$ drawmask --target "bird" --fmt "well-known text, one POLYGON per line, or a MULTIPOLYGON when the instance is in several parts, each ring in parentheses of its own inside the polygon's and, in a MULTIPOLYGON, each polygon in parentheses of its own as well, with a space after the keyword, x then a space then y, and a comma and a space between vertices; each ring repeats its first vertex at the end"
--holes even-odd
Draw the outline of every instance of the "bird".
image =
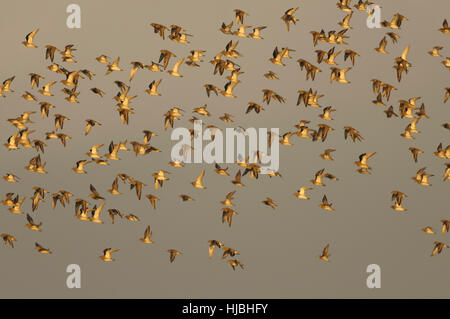
POLYGON ((268 72, 264 74, 264 78, 265 77, 268 79, 273 79, 271 80, 275 79, 279 80, 279 78, 276 73, 272 71, 268 71, 268 72))
POLYGON ((245 38, 249 36, 246 34, 246 29, 252 27, 250 26, 244 25, 240 25, 237 30, 233 32, 233 34, 239 37, 242 37, 245 38))
POLYGON ((222 223, 224 223, 226 221, 228 223, 229 227, 231 227, 232 221, 232 216, 234 215, 238 215, 240 214, 236 211, 228 207, 224 207, 223 209, 222 207, 222 223))
POLYGON ((144 237, 139 239, 141 242, 151 244, 154 242, 151 240, 152 232, 149 225, 145 228, 144 237))
POLYGON ((41 198, 39 192, 35 192, 35 193, 30 199, 32 202, 32 211, 34 212, 38 207, 39 203, 44 202, 43 198, 41 198))
POLYGON ((431 227, 427 226, 427 227, 422 228, 422 231, 428 234, 435 234, 435 232, 431 227))
POLYGON ((291 146, 294 145, 290 142, 290 138, 295 134, 292 132, 288 132, 284 134, 283 134, 282 138, 280 140, 280 144, 287 146, 291 146))
POLYGON ((168 251, 170 255, 169 254, 170 262, 172 263, 174 262, 177 255, 181 255, 183 253, 179 251, 174 249, 169 249, 168 251))
POLYGON ((3 179, 8 182, 18 182, 18 181, 20 178, 15 175, 11 173, 7 173, 4 177, 3 175, 3 179))
POLYGON ((450 221, 445 219, 443 219, 441 220, 442 226, 442 234, 446 233, 447 232, 448 234, 450 227, 450 221))
POLYGON ((133 222, 136 222, 140 221, 139 217, 135 216, 137 215, 131 214, 129 214, 125 216, 126 219, 133 222))
POLYGON ((205 84, 204 86, 206 90, 207 96, 210 97, 210 93, 213 92, 218 96, 219 88, 218 89, 215 85, 211 84, 205 84))
POLYGON ((108 209, 109 216, 112 224, 114 224, 115 220, 115 217, 118 216, 122 218, 123 218, 123 214, 117 209, 108 209))
POLYGON ((450 180, 450 161, 449 163, 445 163, 446 168, 445 168, 443 180, 446 181, 446 180, 450 180))
POLYGON ((112 141, 109 146, 109 153, 104 155, 107 158, 111 160, 119 160, 121 159, 117 156, 119 149, 120 145, 118 144, 114 144, 112 141))
POLYGON ((163 69, 163 65, 162 65, 158 63, 156 63, 152 61, 150 65, 144 65, 144 67, 153 72, 160 72, 164 71, 161 69, 163 69))
POLYGON ((116 177, 113 182, 112 184, 112 188, 107 191, 113 195, 120 195, 121 193, 118 188, 118 177, 116 177))
POLYGON ((161 94, 157 91, 160 84, 162 80, 163 79, 161 79, 157 81, 153 80, 149 85, 149 89, 146 90, 147 93, 153 96, 161 96, 161 94))
POLYGON ((182 199, 183 202, 188 201, 193 201, 194 199, 190 196, 185 194, 182 194, 178 196, 182 199))
POLYGON ((169 180, 169 178, 164 174, 169 173, 163 170, 159 170, 158 172, 153 174, 154 182, 155 189, 159 189, 158 188, 163 186, 163 182, 169 180))
POLYGON ((319 207, 325 210, 331 211, 335 211, 335 209, 331 207, 332 205, 330 202, 329 204, 326 196, 325 194, 322 199, 322 201, 319 205, 319 207))
POLYGON ((337 65, 336 61, 335 63, 335 59, 341 52, 342 51, 335 52, 335 47, 332 48, 326 52, 327 51, 318 50, 314 51, 317 53, 317 61, 320 65, 321 62, 325 62, 326 64, 333 65, 337 65), (325 57, 326 55, 326 59, 325 57))
POLYGON ((205 189, 207 188, 203 185, 202 181, 205 174, 205 170, 202 170, 201 174, 198 176, 194 182, 191 182, 191 184, 196 188, 205 189))
POLYGON ((25 92, 22 96, 25 100, 30 101, 37 101, 36 97, 34 95, 27 91, 25 91, 25 92))
POLYGON ((37 48, 37 47, 34 43, 34 38, 37 33, 39 30, 39 28, 36 29, 26 35, 25 39, 26 40, 21 43, 28 48, 37 48))
POLYGON ((323 114, 320 114, 319 117, 324 120, 333 120, 333 118, 331 118, 331 113, 336 111, 336 109, 334 109, 330 106, 323 108, 323 114))
POLYGON ((106 248, 105 250, 104 248, 103 255, 98 257, 105 262, 111 262, 116 261, 114 260, 116 259, 112 258, 112 254, 119 251, 119 249, 106 248))
POLYGON ((398 40, 400 37, 399 35, 393 32, 387 32, 386 35, 389 36, 389 37, 394 44, 398 42, 398 40))
POLYGON ((345 126, 344 129, 344 137, 346 140, 349 135, 353 142, 360 141, 364 138, 360 135, 358 130, 354 129, 354 128, 349 126, 345 126))
POLYGON ((300 187, 298 191, 296 193, 292 194, 299 199, 310 199, 310 197, 306 195, 306 191, 309 190, 314 189, 311 187, 300 187))
POLYGON ((243 24, 244 22, 244 18, 249 15, 248 13, 243 11, 244 10, 238 9, 234 9, 235 15, 236 24, 243 24))
POLYGON ((332 256, 328 253, 329 249, 329 244, 327 244, 324 248, 321 255, 317 257, 320 259, 324 261, 329 261, 329 257, 332 256))
POLYGON ((13 249, 14 247, 14 241, 17 241, 17 239, 12 235, 4 233, 3 232, 0 236, 2 239, 5 245, 9 244, 13 249))
POLYGON ((219 167, 221 166, 216 163, 215 164, 215 172, 220 175, 226 176, 230 176, 229 175, 228 171, 227 173, 228 167, 226 168, 219 167))
POLYGON ((180 66, 184 61, 184 58, 182 58, 176 62, 172 69, 173 70, 166 71, 171 75, 177 77, 184 77, 178 71, 178 70, 180 66))
POLYGON ((391 118, 393 116, 398 117, 398 115, 394 112, 392 104, 388 109, 383 111, 386 114, 387 118, 391 118))
POLYGON ((376 153, 377 152, 373 152, 371 153, 364 153, 359 156, 359 161, 355 161, 355 163, 358 167, 366 169, 371 169, 371 168, 367 163, 368 159, 375 155, 376 153))
POLYGON ((383 101, 382 98, 382 93, 378 93, 378 94, 375 101, 374 99, 372 102, 372 103, 378 106, 385 107, 386 107, 386 105, 383 101))
POLYGON ((152 23, 150 24, 154 29, 154 33, 157 33, 164 41, 165 39, 165 31, 166 31, 170 30, 165 26, 161 24, 156 23, 152 23))
POLYGON ((52 254, 52 251, 49 249, 47 249, 43 247, 39 244, 36 241, 35 244, 35 248, 39 253, 44 254, 52 254))
POLYGON ((208 243, 209 258, 212 259, 214 252, 214 248, 218 247, 217 248, 219 249, 223 247, 225 245, 221 242, 216 240, 209 240, 208 243))
POLYGON ((431 255, 432 256, 436 255, 441 253, 443 248, 448 248, 448 245, 444 243, 437 241, 434 242, 434 247, 432 252, 431 255))
POLYGON ((21 209, 21 207, 26 197, 24 197, 21 199, 19 199, 18 194, 12 201, 9 206, 11 206, 11 207, 7 209, 12 213, 17 214, 23 214, 23 212, 21 209))
POLYGON ((59 51, 55 46, 50 45, 46 45, 45 48, 46 48, 45 59, 50 59, 52 63, 54 60, 54 55, 57 50, 59 53, 60 49, 59 51))
POLYGON ((311 182, 315 185, 322 186, 326 186, 322 181, 323 177, 325 177, 332 180, 338 180, 338 178, 333 175, 329 173, 324 173, 325 169, 322 169, 317 172, 316 171, 315 177, 311 182))
POLYGON ((331 153, 337 151, 334 149, 325 149, 323 154, 320 154, 320 157, 326 160, 334 160, 334 159, 331 155, 331 153))
POLYGON ((15 91, 11 89, 11 85, 13 81, 15 78, 15 76, 13 76, 3 81, 2 85, 0 87, 0 91, 3 92, 8 92, 12 93, 15 91))
POLYGON ((232 248, 228 247, 223 247, 223 250, 222 259, 224 259, 229 256, 234 257, 238 255, 240 255, 240 253, 236 250, 232 248))
POLYGON ((54 96, 50 91, 50 87, 55 84, 57 83, 57 81, 54 81, 50 82, 46 84, 45 85, 41 90, 39 90, 40 93, 45 96, 54 96))
POLYGON ((147 186, 146 184, 140 181, 136 180, 131 180, 130 183, 130 189, 131 189, 135 188, 136 192, 136 195, 139 201, 141 199, 142 189, 143 187, 147 186))
POLYGON ((53 108, 55 108, 55 106, 49 103, 45 102, 41 102, 39 103, 40 105, 41 115, 43 119, 46 115, 48 118, 49 114, 49 110, 53 108))
POLYGON ((291 22, 292 23, 295 25, 298 20, 299 22, 299 19, 294 16, 294 14, 298 9, 300 7, 295 7, 297 8, 291 8, 285 11, 284 15, 280 18, 284 21, 287 31, 289 31, 290 27, 291 22))
POLYGON ((352 83, 346 79, 346 74, 350 69, 351 71, 352 67, 348 67, 343 69, 336 68, 334 67, 329 68, 331 69, 330 83, 334 82, 333 81, 333 80, 338 82, 339 83, 352 83))
POLYGON ((40 79, 44 79, 44 77, 38 74, 34 73, 30 73, 28 74, 30 77, 30 81, 31 89, 35 88, 34 87, 34 86, 39 87, 39 81, 40 79))
POLYGON ((100 126, 103 125, 99 122, 95 120, 91 119, 86 119, 85 122, 87 123, 85 127, 85 136, 89 134, 91 130, 92 127, 96 126, 100 126))
POLYGON ((55 119, 55 130, 62 129, 64 128, 64 121, 69 120, 70 120, 69 118, 61 114, 56 114, 54 115, 55 119))
POLYGON ((107 70, 105 74, 106 76, 114 71, 121 71, 123 70, 119 67, 120 57, 119 57, 111 63, 108 62, 107 66, 107 70))
MULTIPOLYGON (((85 154, 87 155, 93 159, 98 159, 102 156, 98 153, 98 149, 102 147, 105 144, 96 144, 98 145, 93 145, 90 150, 90 151, 85 154)), ((83 164, 86 165, 87 163, 83 164)))
POLYGON ((418 156, 419 154, 423 154, 424 152, 420 149, 414 147, 410 147, 409 149, 412 154, 414 161, 416 164, 418 161, 418 156))
POLYGON ((269 89, 264 89, 262 90, 263 94, 263 102, 266 102, 267 105, 269 105, 272 98, 280 103, 285 103, 286 99, 277 93, 269 89))
POLYGON ((237 85, 240 82, 233 82, 229 81, 231 82, 227 82, 224 87, 224 90, 221 90, 220 93, 224 96, 228 98, 236 98, 236 97, 233 92, 233 90, 237 85))
POLYGON ((381 83, 382 90, 381 95, 382 93, 382 96, 386 97, 387 101, 389 101, 391 93, 393 90, 397 90, 397 88, 387 83, 381 83))
POLYGON ((402 23, 402 21, 408 20, 407 18, 399 13, 396 13, 391 21, 387 21, 385 20, 382 22, 381 23, 382 26, 391 28, 392 29, 400 29, 400 27, 402 23))
POLYGON ((434 46, 432 50, 427 52, 429 53, 428 54, 434 57, 441 57, 441 54, 438 52, 444 48, 441 46, 434 46))
POLYGON ((418 171, 417 172, 415 177, 412 177, 413 180, 420 185, 425 186, 431 186, 431 185, 428 180, 431 177, 435 175, 429 174, 425 174, 425 166, 418 171))
POLYGON ((242 171, 238 170, 235 176, 235 179, 231 181, 234 185, 243 187, 245 186, 241 181, 241 172, 242 171))
POLYGON ((210 112, 208 111, 207 110, 207 104, 202 105, 204 106, 199 107, 195 107, 193 112, 197 113, 204 116, 211 116, 210 112))
POLYGON ((439 29, 440 32, 444 34, 450 34, 450 26, 449 28, 448 23, 446 19, 445 18, 442 25, 443 27, 439 29))
POLYGON ((387 54, 390 53, 386 51, 387 41, 386 37, 383 37, 383 38, 380 42, 378 47, 374 49, 376 50, 374 51, 376 51, 383 54, 387 54))
MULTIPOLYGON (((78 80, 80 76, 79 73, 82 71, 80 70, 75 70, 77 71, 68 72, 66 75, 66 79, 64 80, 59 81, 66 86, 73 87, 71 88, 76 88, 78 83, 78 80)), ((65 92, 67 91, 62 91, 65 92)))
POLYGON ((410 48, 409 44, 403 51, 401 56, 396 58, 395 60, 395 64, 392 68, 396 69, 397 78, 398 82, 400 82, 402 77, 403 72, 407 73, 409 67, 413 65, 411 63, 407 61, 407 58, 410 48))
POLYGON ((406 211, 406 207, 405 209, 402 205, 402 200, 407 196, 406 194, 399 191, 394 191, 396 190, 392 191, 392 201, 395 201, 394 205, 390 207, 393 209, 397 211, 406 211))
POLYGON ((249 36, 250 37, 254 39, 264 39, 261 35, 261 30, 263 30, 268 26, 259 26, 261 27, 257 27, 253 28, 253 32, 250 33, 249 36))
POLYGON ((224 122, 234 122, 234 120, 230 117, 232 117, 234 116, 228 113, 224 113, 224 115, 218 118, 224 122))
POLYGON ((34 222, 32 217, 28 214, 27 213, 26 219, 27 217, 28 224, 25 226, 31 230, 39 231, 40 232, 42 231, 40 227, 41 225, 42 227, 42 222, 41 222, 38 224, 37 224, 34 222))
POLYGON ((154 209, 156 209, 156 201, 161 199, 159 199, 159 198, 151 194, 147 194, 146 196, 149 200, 151 205, 153 208, 154 209))
POLYGON ((440 158, 447 159, 445 158, 450 158, 450 145, 445 148, 447 149, 444 149, 442 143, 440 143, 437 148, 437 151, 433 154, 440 158))
POLYGON ((246 112, 246 114, 250 113, 253 109, 255 112, 255 113, 259 114, 261 110, 264 110, 264 108, 256 103, 254 102, 248 102, 248 106, 246 112))
POLYGON ((230 24, 226 24, 223 22, 219 30, 223 33, 226 34, 232 34, 232 31, 231 30, 233 26, 233 20, 230 24))
POLYGON ((65 206, 65 199, 63 195, 59 193, 53 193, 52 196, 52 208, 55 209, 58 202, 59 201, 64 208, 65 206))
POLYGON ((103 224, 104 222, 100 219, 100 215, 105 205, 105 203, 102 203, 99 207, 95 206, 90 211, 92 212, 92 216, 88 218, 88 220, 94 223, 99 223, 103 224))
POLYGON ((244 269, 244 266, 239 260, 235 259, 232 259, 228 260, 228 262, 231 266, 233 269, 234 271, 238 266, 241 267, 241 269, 244 269))
POLYGON ((353 13, 352 11, 347 15, 346 15, 342 21, 342 22, 337 23, 343 28, 346 29, 350 29, 354 28, 350 26, 349 23, 353 13))
POLYGON ((105 95, 105 92, 98 88, 91 88, 90 90, 95 94, 97 94, 102 97, 105 95))
POLYGON ((285 66, 285 65, 282 61, 283 57, 284 58, 287 51, 287 48, 285 48, 280 51, 279 51, 278 47, 275 47, 274 52, 273 50, 272 56, 273 57, 269 58, 269 61, 276 65, 285 66))
POLYGON ((90 188, 91 194, 88 196, 95 200, 105 200, 105 198, 101 196, 100 195, 96 189, 92 184, 90 184, 90 188))
POLYGON ((359 56, 361 56, 356 52, 352 50, 348 49, 344 51, 344 61, 346 61, 349 57, 351 61, 353 66, 354 66, 355 62, 355 58, 359 56))
POLYGON ((236 191, 231 191, 233 192, 230 192, 226 195, 225 200, 220 202, 222 204, 226 206, 232 207, 235 206, 231 201, 233 199, 233 195, 234 195, 236 191))
POLYGON ((159 62, 160 64, 163 60, 163 66, 164 70, 166 69, 169 63, 171 57, 177 57, 175 54, 168 50, 164 49, 163 48, 160 52, 159 62))
POLYGON ((279 206, 269 197, 266 198, 266 199, 261 202, 266 205, 272 207, 270 208, 275 209, 276 206, 279 206))
POLYGON ((130 83, 131 81, 134 77, 136 73, 139 69, 143 69, 144 67, 144 65, 140 62, 136 61, 132 61, 130 64, 132 65, 132 69, 130 71, 130 75, 129 79, 130 83))
MULTIPOLYGON (((322 72, 322 70, 316 66, 315 66, 309 62, 303 59, 298 59, 297 61, 299 64, 301 70, 305 69, 306 71, 306 80, 308 80, 311 78, 312 81, 316 80, 315 79, 316 73, 321 72, 322 72)), ((326 51, 319 51, 322 52, 320 55, 318 52, 318 60, 320 60, 321 61, 323 54, 326 51)))

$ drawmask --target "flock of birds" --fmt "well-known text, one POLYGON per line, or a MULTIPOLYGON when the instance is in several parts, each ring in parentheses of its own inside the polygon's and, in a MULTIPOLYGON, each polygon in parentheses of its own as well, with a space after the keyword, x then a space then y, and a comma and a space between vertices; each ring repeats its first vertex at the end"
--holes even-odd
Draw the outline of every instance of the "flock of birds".
MULTIPOLYGON (((348 85, 348 74, 356 64, 359 54, 351 49, 344 49, 344 62, 348 60, 352 66, 338 67, 337 59, 341 52, 338 47, 347 46, 348 31, 352 29, 350 23, 354 10, 371 14, 372 2, 359 0, 353 7, 350 0, 340 0, 336 6, 347 15, 338 24, 342 29, 338 31, 311 31, 313 46, 322 41, 333 46, 328 51, 316 50, 317 63, 298 58, 300 71, 306 71, 306 80, 314 81, 317 74, 323 70, 318 66, 323 63, 329 65, 330 81, 348 85)), ((91 81, 96 75, 88 69, 70 69, 69 65, 76 62, 74 45, 70 44, 61 50, 51 45, 45 45, 45 58, 52 62, 47 69, 64 78, 46 83, 39 89, 44 76, 30 72, 30 90, 21 95, 25 100, 39 104, 41 117, 45 119, 56 106, 46 100, 53 96, 53 86, 61 83, 68 103, 79 103, 78 82, 87 78, 91 81), (64 65, 54 62, 58 53, 64 65)), ((128 124, 134 112, 131 102, 137 96, 130 94, 132 80, 138 71, 146 69, 157 74, 167 73, 171 76, 181 78, 183 67, 200 67, 206 50, 192 50, 190 56, 179 58, 175 53, 162 48, 158 62, 153 61, 148 65, 135 60, 131 62, 129 83, 115 81, 119 91, 114 97, 117 103, 117 112, 123 124, 128 124)), ((71 136, 63 133, 65 121, 71 120, 62 114, 54 114, 54 129, 44 133, 45 141, 29 136, 38 133, 28 127, 35 111, 27 111, 7 121, 16 129, 3 146, 14 152, 23 148, 34 148, 37 153, 25 168, 29 173, 46 174, 48 168, 42 158, 49 139, 59 140, 64 148, 71 140, 71 136)), ((386 107, 392 92, 398 89, 393 85, 378 79, 372 79, 374 104, 383 108, 387 118, 399 117, 412 120, 400 135, 406 139, 414 139, 419 122, 428 118, 424 103, 419 106, 419 96, 399 101, 398 113, 392 106, 386 107)), ((87 164, 108 165, 120 159, 120 153, 132 150, 137 157, 161 151, 150 142, 157 133, 144 129, 142 141, 110 141, 107 152, 99 152, 104 144, 93 145, 86 154, 89 159, 79 159, 71 170, 76 174, 87 174, 87 164)), ((233 39, 210 61, 215 75, 225 76, 226 80, 223 90, 211 83, 203 84, 208 98, 213 94, 227 98, 236 98, 234 91, 240 82, 239 77, 243 72, 240 66, 234 61, 243 55, 237 50, 239 41, 233 39)), ((278 136, 268 133, 268 144, 277 143, 287 147, 293 145, 290 140, 294 135, 301 138, 324 142, 334 128, 327 124, 333 120, 332 114, 338 110, 329 106, 322 108, 323 113, 318 116, 324 121, 315 128, 309 126, 310 121, 304 119, 295 125, 293 130, 278 136)), ((106 200, 103 194, 90 184, 90 197, 94 205, 85 199, 75 197, 75 217, 81 221, 103 223, 102 215, 106 200)), ((234 12, 235 22, 221 24, 220 31, 229 36, 262 40, 266 26, 253 27, 252 32, 248 32, 250 26, 243 24, 250 14, 236 8, 234 12)), ((52 209, 70 204, 73 194, 66 190, 51 192, 41 187, 34 187, 31 209, 34 213, 51 193, 52 209)), ((236 163, 238 167, 231 184, 237 187, 246 187, 241 178, 247 175, 258 180, 261 167, 260 152, 256 151, 253 158, 245 158, 236 163)), ((397 12, 391 21, 383 21, 382 26, 389 30, 375 49, 379 54, 388 54, 389 38, 394 46, 401 35, 396 32, 407 18, 397 12)), ((134 189, 139 201, 147 184, 124 173, 118 173, 107 192, 112 196, 121 196, 120 183, 134 189)), ((173 25, 169 27, 156 23, 151 23, 154 33, 165 40, 167 32, 169 40, 182 44, 189 44, 191 35, 181 26, 173 25)), ((220 250, 222 257, 235 269, 245 267, 237 258, 239 252, 216 239, 208 241, 209 258, 213 258, 215 249, 220 250)), ((313 108, 320 108, 319 99, 324 95, 310 89, 298 91, 297 105, 313 108)), ((1 202, 12 214, 24 214, 22 207, 26 197, 9 191, 1 202)), ((413 66, 408 60, 409 45, 394 61, 393 66, 399 83, 413 66)), ((236 190, 232 190, 222 202, 222 221, 231 227, 233 216, 239 215, 232 200, 236 190)), ((274 66, 283 67, 295 50, 275 47, 269 60, 274 66)), ((163 116, 164 129, 171 127, 184 116, 182 108, 172 106, 163 116)), ((114 60, 103 54, 95 59, 106 67, 105 75, 122 70, 119 56, 114 60)), ((370 160, 377 152, 361 154, 355 164, 359 174, 371 174, 370 160)), ((324 180, 340 181, 338 177, 321 168, 310 181, 313 186, 325 187, 324 180)), ((399 212, 406 211, 404 204, 407 195, 399 190, 392 190, 392 209, 399 212)), ((262 104, 269 105, 271 101, 286 103, 285 97, 269 89, 262 89, 262 104)), ((297 8, 288 9, 281 17, 288 31, 298 23, 297 8)), ((427 173, 425 166, 417 171, 412 181, 429 188, 432 174, 427 173)), ((163 188, 164 182, 170 181, 167 170, 159 169, 152 176, 155 190, 163 188)), ((138 216, 131 214, 125 215, 115 207, 108 210, 111 222, 120 217, 135 222, 141 221, 138 216)), ((365 140, 356 128, 345 126, 343 131, 345 140, 349 138, 355 143, 365 140)), ((5 80, 0 87, 0 96, 5 97, 13 93, 14 76, 5 80)), ((38 47, 35 43, 39 28, 27 35, 22 45, 31 49, 38 47)), ((200 117, 211 117, 206 104, 193 110, 197 114, 188 120, 192 123, 200 117)), ((444 147, 441 142, 434 154, 443 160, 450 159, 450 146, 444 147)), ((158 90, 163 78, 150 82, 146 93, 152 96, 160 96, 158 90)), ((313 187, 303 185, 292 195, 301 200, 309 200, 308 192, 313 187)), ((89 118, 85 120, 85 135, 101 126, 101 121, 89 118)), ((41 231, 42 222, 38 222, 27 212, 27 227, 33 231, 41 231)), ((105 248, 100 259, 106 262, 115 260, 112 255, 120 249, 105 248)), ((6 183, 20 183, 19 173, 8 172, 2 177, 6 183)), ((250 100, 245 113, 264 111, 264 106, 250 100)), ((335 210, 325 194, 318 206, 322 209, 331 212, 335 210)), ((192 183, 194 188, 205 189, 204 181, 205 169, 192 183)), ((152 245, 152 230, 148 225, 140 242, 152 245)), ((13 248, 16 240, 13 234, 2 233, 1 238, 13 248)), ((413 160, 417 163, 423 151, 415 147, 409 147, 413 160)), ((448 247, 445 243, 435 241, 432 255, 441 253, 442 249, 448 247)), ((230 176, 229 169, 216 164, 214 170, 218 175, 230 176)), ((334 149, 326 149, 320 156, 323 160, 332 161, 334 149)), ((171 263, 182 253, 179 249, 167 249, 171 263)), ((440 59, 443 46, 436 46, 427 54, 440 59)), ((52 254, 51 250, 36 242, 35 249, 42 254, 52 254)), ((159 198, 149 192, 146 196, 154 210, 159 198)), ((324 261, 329 261, 329 243, 318 257, 324 261)), ((450 162, 445 162, 443 180, 450 180, 450 162)), ((269 69, 263 76, 270 80, 279 80, 279 76, 269 69)), ((262 203, 274 209, 279 205, 268 196, 262 203)), ((226 123, 233 122, 233 114, 226 113, 218 119, 226 123)), ((442 26, 435 31, 450 35, 448 23, 444 21, 442 26)), ((101 98, 106 94, 101 88, 93 87, 89 90, 101 98)), ((443 219, 442 232, 449 232, 450 220, 443 219)), ((170 161, 170 166, 182 169, 183 161, 170 161)), ((194 201, 192 197, 186 194, 180 194, 181 201, 194 201)), ((444 104, 450 97, 450 88, 444 88, 444 104)), ((441 63, 450 71, 450 58, 446 57, 441 63)), ((436 232, 428 226, 422 230, 430 235, 436 232)), ((282 176, 279 172, 268 172, 270 177, 282 176)), ((450 123, 442 123, 443 129, 450 129, 450 123)), ((221 130, 213 125, 208 125, 208 129, 221 130)), ((191 130, 192 137, 199 133, 191 130)), ((185 154, 193 148, 186 147, 185 154)))

